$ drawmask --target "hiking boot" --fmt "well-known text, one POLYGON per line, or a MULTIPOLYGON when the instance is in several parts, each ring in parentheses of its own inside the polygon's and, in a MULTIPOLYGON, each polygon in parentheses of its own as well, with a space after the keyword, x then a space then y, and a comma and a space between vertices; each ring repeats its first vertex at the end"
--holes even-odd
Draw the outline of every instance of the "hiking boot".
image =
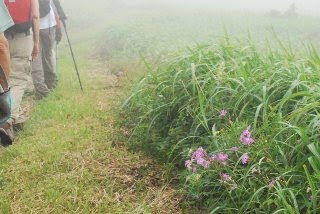
POLYGON ((23 131, 24 125, 23 121, 22 123, 18 123, 13 125, 13 129, 14 133, 17 133, 23 131))
POLYGON ((3 147, 7 147, 11 145, 12 145, 14 137, 14 135, 11 127, 11 129, 4 130, 6 129, 0 128, 0 134, 1 144, 3 147))

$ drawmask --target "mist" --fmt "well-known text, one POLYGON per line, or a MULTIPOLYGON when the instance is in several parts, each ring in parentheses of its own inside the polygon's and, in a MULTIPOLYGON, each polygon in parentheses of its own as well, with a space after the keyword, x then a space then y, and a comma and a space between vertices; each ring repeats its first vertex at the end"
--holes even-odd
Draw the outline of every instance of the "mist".
MULTIPOLYGON (((163 6, 169 7, 188 8, 201 9, 206 8, 225 11, 239 11, 246 12, 263 13, 267 12, 271 10, 277 10, 283 12, 287 10, 291 6, 289 5, 295 4, 298 13, 304 15, 320 15, 320 1, 316 0, 222 0, 224 1, 218 0, 164 0, 160 1, 156 0, 151 0, 147 1, 141 0, 132 0, 131 3, 133 5, 147 5, 156 7, 163 6)), ((121 1, 129 4, 129 1, 121 1)))
POLYGON ((320 11, 320 2, 316 0, 226 0, 111 0, 93 0, 89 3, 82 3, 77 6, 79 10, 72 10, 77 0, 69 0, 64 3, 69 7, 69 21, 72 28, 82 31, 83 25, 95 29, 90 31, 94 38, 98 53, 103 57, 131 56, 150 55, 160 55, 200 44, 212 44, 225 35, 225 29, 233 39, 247 39, 249 32, 251 39, 264 48, 266 41, 276 41, 275 35, 284 42, 293 42, 295 47, 299 49, 307 43, 312 43, 319 48, 320 44, 319 36, 320 31, 318 27, 320 11), (293 14, 287 13, 294 4, 293 14), (96 39, 98 34, 100 39, 96 39))
POLYGON ((307 14, 320 15, 320 1, 314 0, 267 0, 269 1, 263 0, 223 0, 225 1, 217 0, 197 0, 199 1, 191 0, 184 1, 182 0, 177 0, 178 4, 182 5, 185 4, 189 6, 198 7, 209 7, 217 9, 228 10, 250 11, 251 12, 265 12, 276 9, 276 10, 283 11, 287 10, 291 4, 295 4, 299 13, 303 14, 307 14))

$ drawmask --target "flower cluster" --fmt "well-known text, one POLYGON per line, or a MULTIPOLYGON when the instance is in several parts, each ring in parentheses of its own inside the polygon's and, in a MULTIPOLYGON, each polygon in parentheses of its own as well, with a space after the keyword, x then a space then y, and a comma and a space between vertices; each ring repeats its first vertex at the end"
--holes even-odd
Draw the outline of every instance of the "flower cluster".
POLYGON ((229 157, 226 153, 220 152, 221 153, 211 155, 210 160, 213 162, 217 162, 222 164, 223 165, 227 165, 227 160, 228 162, 229 157))
MULTIPOLYGON (((198 165, 199 166, 201 166, 205 169, 209 168, 210 164, 213 163, 218 163, 224 166, 226 166, 228 162, 229 158, 229 155, 223 152, 222 152, 208 156, 205 150, 201 147, 199 147, 196 151, 192 153, 191 160, 186 160, 185 163, 185 167, 190 170, 191 170, 196 173, 198 165)), ((247 165, 250 159, 249 155, 246 153, 241 156, 241 161, 243 165, 247 165)), ((233 147, 229 150, 233 152, 238 152, 238 147, 233 147)))
POLYGON ((242 155, 241 160, 243 165, 247 165, 249 161, 249 157, 247 153, 246 153, 242 155))
MULTIPOLYGON (((223 166, 227 166, 229 159, 229 155, 224 152, 220 152, 209 156, 205 150, 201 147, 199 147, 196 151, 192 153, 191 158, 190 160, 185 161, 185 166, 186 168, 194 173, 196 173, 198 169, 198 167, 203 167, 201 168, 205 169, 209 168, 211 164, 216 163, 214 164, 219 164, 223 166)), ((221 177, 220 182, 230 187, 231 190, 234 190, 238 188, 237 184, 236 183, 229 174, 225 173, 223 173, 219 176, 221 177)), ((249 161, 249 155, 246 153, 241 156, 241 160, 243 165, 247 165, 249 161)), ((231 147, 229 151, 236 153, 240 150, 239 149, 238 147, 231 147)))
MULTIPOLYGON (((230 154, 223 152, 216 153, 208 155, 206 151, 200 146, 196 151, 192 153, 190 160, 185 161, 185 167, 194 173, 197 172, 198 168, 201 167, 205 169, 209 168, 212 164, 216 164, 224 166, 228 166, 229 156, 231 153, 238 153, 239 148, 235 146, 228 150, 230 154)), ((241 141, 243 145, 248 146, 254 143, 255 141, 250 131, 250 126, 245 130, 244 130, 240 137, 240 141, 241 141)), ((223 172, 220 176, 220 182, 229 186, 233 190, 237 189, 238 187, 236 183, 229 174, 223 172)), ((244 153, 240 158, 242 165, 247 166, 250 160, 248 153, 244 153)), ((226 109, 220 112, 220 118, 226 117, 227 113, 226 109)), ((269 187, 271 188, 275 184, 276 180, 270 183, 269 187)))
POLYGON ((205 170, 206 169, 209 167, 210 163, 210 161, 207 154, 203 148, 201 147, 199 147, 192 155, 191 160, 189 160, 185 161, 185 166, 186 168, 195 172, 197 171, 198 166, 202 166, 205 170))
POLYGON ((241 135, 240 140, 243 144, 244 145, 249 146, 255 142, 254 137, 253 139, 252 135, 250 131, 250 129, 249 126, 246 130, 245 129, 241 135))
POLYGON ((199 147, 196 151, 192 153, 191 160, 189 160, 185 161, 185 167, 188 169, 194 171, 192 172, 196 172, 199 166, 203 167, 205 169, 209 168, 210 164, 216 162, 214 163, 218 163, 222 165, 227 165, 227 162, 229 158, 228 154, 221 152, 217 154, 213 154, 210 156, 208 156, 205 150, 201 147, 199 147))
MULTIPOLYGON (((195 172, 196 171, 198 166, 202 166, 205 169, 209 168, 210 164, 212 163, 216 163, 220 164, 224 166, 227 165, 229 159, 229 155, 223 152, 222 152, 208 156, 205 150, 201 147, 199 147, 196 151, 192 153, 191 160, 189 160, 185 161, 185 166, 186 168, 195 172)), ((241 160, 243 165, 247 165, 249 161, 249 155, 246 153, 241 156, 241 160)), ((239 147, 233 147, 229 150, 235 153, 239 151, 239 147)))

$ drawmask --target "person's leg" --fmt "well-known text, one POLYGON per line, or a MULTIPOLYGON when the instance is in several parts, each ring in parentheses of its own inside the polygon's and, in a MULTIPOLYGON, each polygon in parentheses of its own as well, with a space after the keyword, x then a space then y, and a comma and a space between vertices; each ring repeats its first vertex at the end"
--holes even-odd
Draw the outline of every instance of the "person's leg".
POLYGON ((10 76, 11 89, 12 103, 12 117, 11 115, 12 122, 16 122, 20 115, 21 109, 20 105, 28 82, 28 77, 30 70, 29 61, 16 58, 12 58, 12 72, 10 76))
POLYGON ((37 99, 41 99, 48 96, 49 92, 49 90, 45 82, 44 76, 44 72, 42 62, 42 45, 43 47, 42 41, 42 37, 45 37, 45 34, 44 36, 41 30, 40 31, 40 51, 38 57, 35 61, 32 62, 32 70, 31 75, 32 73, 32 78, 35 90, 35 95, 37 99))
POLYGON ((11 61, 11 70, 10 79, 12 102, 12 115, 9 122, 14 123, 25 122, 23 121, 18 121, 21 113, 21 107, 20 107, 23 96, 28 83, 28 80, 31 70, 30 58, 32 50, 32 35, 26 36, 24 34, 19 34, 8 40, 10 49, 11 61))
POLYGON ((55 89, 57 85, 56 61, 55 54, 55 27, 51 27, 53 28, 42 30, 41 30, 43 35, 42 38, 42 62, 45 82, 49 90, 55 89))

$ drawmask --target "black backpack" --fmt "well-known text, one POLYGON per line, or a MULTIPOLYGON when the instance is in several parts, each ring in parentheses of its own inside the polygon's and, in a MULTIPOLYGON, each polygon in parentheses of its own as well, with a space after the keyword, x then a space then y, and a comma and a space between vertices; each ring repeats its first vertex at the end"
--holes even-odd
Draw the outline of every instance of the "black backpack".
POLYGON ((49 15, 49 13, 51 9, 51 4, 50 6, 51 0, 39 0, 39 4, 40 18, 45 17, 48 13, 49 15))

